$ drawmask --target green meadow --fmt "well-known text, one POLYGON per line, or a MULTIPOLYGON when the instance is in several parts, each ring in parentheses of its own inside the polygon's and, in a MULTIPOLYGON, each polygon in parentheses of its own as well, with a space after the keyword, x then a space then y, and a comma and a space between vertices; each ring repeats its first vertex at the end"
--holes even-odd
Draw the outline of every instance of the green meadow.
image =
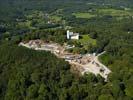
POLYGON ((81 18, 90 19, 98 16, 102 16, 100 17, 108 15, 114 17, 118 19, 121 19, 126 17, 133 16, 133 14, 132 10, 128 9, 129 10, 126 10, 122 9, 124 10, 120 9, 106 8, 104 9, 97 9, 91 13, 88 12, 84 13, 86 12, 82 12, 72 13, 72 15, 73 15, 77 18, 81 18))
POLYGON ((94 17, 97 16, 90 13, 82 13, 78 12, 80 13, 75 13, 71 14, 73 15, 77 18, 84 18, 89 19, 94 17))
POLYGON ((98 13, 102 15, 110 15, 116 17, 120 17, 129 16, 133 16, 133 12, 132 12, 129 10, 125 10, 111 9, 98 9, 98 13))
POLYGON ((96 40, 91 38, 89 35, 81 35, 81 39, 80 39, 77 41, 84 45, 92 44, 90 45, 96 45, 96 40))
POLYGON ((53 20, 57 22, 61 21, 62 19, 62 17, 56 15, 52 15, 51 18, 51 20, 53 20))

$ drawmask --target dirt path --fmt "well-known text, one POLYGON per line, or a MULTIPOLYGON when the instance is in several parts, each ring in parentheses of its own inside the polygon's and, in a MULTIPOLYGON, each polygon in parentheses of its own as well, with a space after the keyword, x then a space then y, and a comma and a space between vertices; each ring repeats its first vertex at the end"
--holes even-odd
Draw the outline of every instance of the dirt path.
MULTIPOLYGON (((108 76, 108 75, 111 71, 109 70, 107 66, 103 65, 99 60, 98 57, 107 52, 105 52, 105 51, 101 53, 96 56, 91 54, 82 55, 82 56, 80 59, 80 55, 76 55, 64 52, 65 48, 61 47, 59 44, 55 43, 49 44, 45 43, 41 43, 43 44, 39 47, 38 48, 38 43, 37 45, 36 41, 32 40, 32 41, 27 42, 29 43, 21 43, 18 45, 23 46, 24 46, 28 48, 31 48, 35 50, 40 50, 51 51, 51 53, 55 54, 58 58, 62 58, 69 62, 70 64, 70 65, 74 66, 72 65, 76 66, 75 69, 76 67, 83 76, 86 73, 92 73, 96 75, 100 74, 106 81, 108 76), (85 62, 83 65, 82 61, 87 61, 85 60, 87 59, 91 59, 92 60, 85 62), (84 58, 85 56, 85 59, 83 60, 82 58, 84 58)), ((40 42, 39 39, 37 42, 40 42)))

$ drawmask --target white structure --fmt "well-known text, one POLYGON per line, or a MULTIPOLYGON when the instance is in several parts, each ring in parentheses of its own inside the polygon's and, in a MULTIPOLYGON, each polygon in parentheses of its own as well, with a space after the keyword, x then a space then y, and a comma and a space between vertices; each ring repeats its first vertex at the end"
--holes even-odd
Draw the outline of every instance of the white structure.
POLYGON ((67 31, 67 39, 74 39, 78 40, 79 38, 79 33, 75 33, 71 32, 68 30, 67 31))

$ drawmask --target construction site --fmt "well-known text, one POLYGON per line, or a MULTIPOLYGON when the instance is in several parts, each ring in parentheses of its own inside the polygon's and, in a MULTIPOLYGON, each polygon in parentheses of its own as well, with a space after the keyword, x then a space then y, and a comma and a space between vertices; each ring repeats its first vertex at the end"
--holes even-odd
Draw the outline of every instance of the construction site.
POLYGON ((59 58, 62 58, 66 60, 64 61, 68 61, 70 65, 75 66, 76 69, 83 75, 88 73, 92 73, 96 75, 101 75, 105 80, 106 82, 108 76, 110 72, 111 74, 111 70, 100 62, 98 59, 99 56, 105 53, 106 52, 100 53, 102 54, 95 55, 95 53, 93 54, 83 54, 85 55, 77 54, 73 54, 66 51, 66 49, 70 48, 74 48, 74 46, 70 46, 64 45, 62 46, 56 43, 50 42, 45 42, 41 40, 31 40, 27 42, 21 42, 19 45, 19 46, 23 46, 31 49, 38 50, 42 50, 49 51, 55 55, 59 58))

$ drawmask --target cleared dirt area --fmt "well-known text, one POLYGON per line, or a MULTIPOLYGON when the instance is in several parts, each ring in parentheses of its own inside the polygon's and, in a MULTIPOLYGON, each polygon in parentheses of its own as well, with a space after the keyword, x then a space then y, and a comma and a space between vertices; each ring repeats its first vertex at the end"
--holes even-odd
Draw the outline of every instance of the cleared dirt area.
POLYGON ((98 75, 98 74, 102 76, 106 81, 109 74, 111 71, 104 65, 98 60, 98 57, 104 53, 106 52, 101 53, 96 56, 95 54, 84 54, 86 55, 77 54, 67 53, 69 52, 65 51, 67 46, 62 46, 56 43, 45 43, 44 41, 38 40, 31 40, 27 42, 22 42, 18 45, 21 46, 23 46, 31 49, 38 50, 42 50, 49 51, 57 56, 57 57, 65 59, 65 61, 67 61, 74 67, 75 67, 74 69, 81 73, 83 76, 86 73, 92 73, 96 75, 98 75))

